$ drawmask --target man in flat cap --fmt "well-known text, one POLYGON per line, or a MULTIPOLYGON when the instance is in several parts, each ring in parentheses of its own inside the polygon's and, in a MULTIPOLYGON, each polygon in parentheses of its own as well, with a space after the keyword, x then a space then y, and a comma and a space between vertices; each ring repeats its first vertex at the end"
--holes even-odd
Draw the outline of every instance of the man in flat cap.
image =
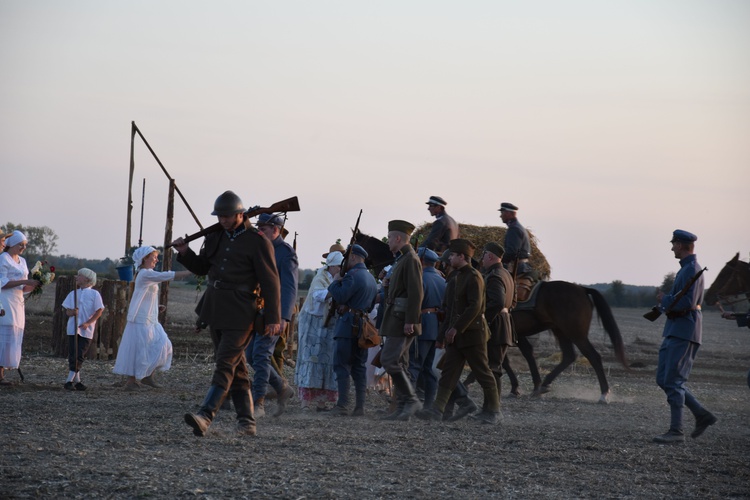
MULTIPOLYGON (((273 214, 260 214, 257 223, 257 229, 273 244, 276 266, 281 284, 281 334, 272 336, 258 335, 253 336, 246 350, 246 359, 255 371, 252 386, 256 417, 265 416, 265 400, 269 384, 277 393, 277 406, 274 416, 278 417, 284 412, 288 401, 295 393, 287 383, 279 372, 283 369, 283 357, 280 366, 274 367, 272 359, 276 351, 277 343, 287 337, 296 303, 298 283, 298 261, 296 253, 290 244, 284 241, 281 233, 285 221, 281 216, 273 214)), ((278 355, 284 352, 281 348, 278 355)))
POLYGON ((441 336, 445 344, 442 373, 439 382, 438 392, 433 409, 420 411, 420 418, 440 420, 447 403, 461 376, 464 366, 467 362, 483 390, 484 402, 482 411, 474 416, 476 420, 491 424, 497 423, 499 419, 500 405, 495 379, 488 363, 487 346, 489 331, 484 315, 485 309, 485 294, 484 281, 480 273, 473 268, 470 263, 476 248, 468 239, 452 240, 449 246, 451 265, 455 270, 452 278, 448 280, 443 305, 446 315, 441 331, 441 336))
POLYGON ((687 231, 677 229, 673 232, 671 249, 681 268, 676 275, 670 294, 658 293, 657 298, 660 308, 667 316, 663 334, 663 341, 659 353, 656 382, 666 393, 671 412, 670 428, 667 433, 654 437, 656 443, 684 443, 683 422, 683 413, 685 405, 692 412, 696 420, 695 428, 691 434, 691 438, 697 438, 710 426, 717 422, 717 418, 702 406, 685 385, 688 379, 702 339, 702 318, 701 307, 704 291, 704 279, 701 274, 691 285, 691 281, 701 270, 694 252, 694 245, 698 237, 687 231), (680 297, 681 292, 687 288, 686 293, 680 297))
POLYGON ((423 298, 421 313, 421 334, 417 340, 412 343, 409 355, 409 369, 410 379, 416 388, 418 380, 422 379, 424 386, 424 408, 431 408, 437 392, 438 375, 433 369, 439 325, 438 317, 444 296, 446 284, 444 277, 435 269, 435 265, 439 258, 435 252, 425 247, 420 247, 417 253, 422 267, 423 298))
POLYGON ((367 384, 366 373, 367 350, 359 348, 358 337, 364 321, 368 321, 367 314, 372 309, 377 291, 377 285, 375 279, 368 271, 364 263, 368 255, 364 248, 354 244, 345 263, 346 267, 344 276, 337 272, 328 288, 329 296, 337 303, 337 316, 334 332, 336 347, 334 355, 334 368, 338 389, 338 400, 334 410, 334 415, 344 416, 349 414, 347 407, 349 399, 350 378, 354 380, 355 396, 355 407, 351 416, 363 416, 367 384))
POLYGON ((430 233, 423 241, 420 246, 434 250, 436 253, 441 254, 447 249, 449 242, 459 237, 459 228, 457 223, 451 216, 447 214, 445 209, 447 202, 442 198, 438 196, 431 196, 426 203, 430 214, 436 218, 432 225, 430 233))
POLYGON ((408 373, 410 345, 421 332, 421 311, 423 299, 422 268, 417 255, 409 242, 414 225, 404 220, 391 220, 388 225, 388 245, 395 258, 385 298, 385 309, 380 331, 385 340, 381 353, 381 365, 391 377, 395 388, 398 402, 395 411, 384 418, 390 420, 409 420, 412 415, 421 408, 421 404, 410 381, 408 373))
POLYGON ((508 227, 505 237, 504 244, 505 253, 502 259, 502 264, 515 278, 517 288, 516 292, 519 302, 524 301, 529 297, 534 281, 532 269, 529 263, 531 248, 528 232, 520 223, 517 218, 518 207, 510 202, 502 202, 499 210, 501 219, 508 227))

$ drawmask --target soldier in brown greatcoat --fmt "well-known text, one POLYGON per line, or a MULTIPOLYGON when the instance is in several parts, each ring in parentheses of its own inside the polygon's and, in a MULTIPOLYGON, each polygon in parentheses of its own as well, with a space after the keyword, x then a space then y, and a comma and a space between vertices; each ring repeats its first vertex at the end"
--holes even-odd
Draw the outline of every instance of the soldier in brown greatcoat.
POLYGON ((490 368, 494 375, 499 396, 501 391, 502 364, 505 358, 509 346, 515 345, 515 337, 510 312, 515 305, 515 286, 512 275, 502 266, 503 247, 495 242, 490 242, 485 245, 481 261, 485 283, 485 292, 486 298, 485 317, 490 329, 490 339, 488 343, 488 359, 490 368))
POLYGON ((386 338, 381 354, 381 364, 393 381, 398 399, 397 409, 385 418, 391 420, 407 420, 421 408, 421 404, 410 381, 408 373, 410 345, 421 332, 421 307, 423 299, 422 268, 417 254, 409 243, 409 238, 414 228, 414 224, 401 220, 393 220, 388 223, 388 243, 391 251, 396 257, 389 280, 387 295, 385 299, 385 310, 380 330, 381 335, 386 338))
POLYGON ((179 253, 177 260, 196 275, 207 275, 207 288, 199 306, 199 321, 209 325, 215 349, 216 365, 209 390, 198 412, 185 414, 185 422, 192 427, 195 435, 204 436, 227 393, 231 394, 236 409, 239 433, 255 435, 256 426, 244 352, 249 340, 257 314, 255 290, 259 284, 264 302, 264 335, 278 335, 280 331, 280 285, 271 242, 256 230, 244 216, 244 209, 240 198, 230 190, 216 198, 212 215, 217 215, 222 230, 207 235, 199 255, 193 252, 182 237, 174 241, 173 246, 179 253))
POLYGON ((470 241, 463 239, 455 239, 449 245, 451 267, 455 268, 454 273, 448 281, 443 306, 446 316, 443 326, 443 337, 446 346, 437 397, 433 409, 420 411, 419 418, 434 420, 441 420, 443 411, 461 376, 464 366, 467 362, 483 390, 484 396, 483 410, 472 418, 491 424, 497 423, 499 418, 499 398, 494 376, 489 367, 487 353, 487 342, 489 338, 489 329, 484 317, 485 305, 485 290, 483 277, 469 264, 476 248, 470 241))

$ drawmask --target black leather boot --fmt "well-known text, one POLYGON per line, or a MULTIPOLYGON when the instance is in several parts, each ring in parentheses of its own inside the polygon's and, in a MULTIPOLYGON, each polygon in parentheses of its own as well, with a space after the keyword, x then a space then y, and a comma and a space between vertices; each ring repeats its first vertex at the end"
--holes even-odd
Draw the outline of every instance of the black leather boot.
POLYGON ((254 436, 256 435, 256 423, 253 410, 253 402, 250 390, 237 390, 231 392, 232 399, 237 413, 237 429, 239 433, 254 436))
POLYGON ((394 385, 397 387, 403 401, 403 408, 400 414, 394 419, 402 421, 408 421, 418 410, 422 409, 422 405, 417 396, 405 372, 402 371, 396 374, 391 374, 394 385))
POLYGON ((404 406, 405 402, 399 389, 394 382, 393 387, 393 393, 391 396, 391 404, 389 408, 390 410, 392 407, 392 411, 382 418, 382 420, 396 420, 398 416, 402 413, 404 406))
POLYGON ((200 409, 196 414, 188 413, 184 414, 184 419, 187 424, 193 428, 194 435, 199 436, 204 436, 224 398, 226 392, 224 388, 213 384, 209 389, 200 409))

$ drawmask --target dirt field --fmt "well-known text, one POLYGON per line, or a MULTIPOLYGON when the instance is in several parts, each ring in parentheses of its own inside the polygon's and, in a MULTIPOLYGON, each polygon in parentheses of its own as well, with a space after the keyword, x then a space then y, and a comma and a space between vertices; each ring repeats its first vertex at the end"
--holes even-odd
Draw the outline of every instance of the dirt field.
MULTIPOLYGON (((704 341, 689 384, 696 396, 720 418, 701 438, 670 446, 653 444, 650 438, 667 430, 669 413, 664 395, 653 381, 663 318, 653 324, 641 318, 642 310, 615 310, 631 362, 638 366, 631 375, 615 364, 605 333, 594 323, 590 337, 605 360, 613 392, 610 405, 597 404, 598 386, 593 371, 581 362, 565 372, 543 398, 502 398, 504 424, 491 428, 467 420, 451 424, 379 421, 375 412, 385 406, 381 395, 370 395, 365 419, 301 413, 296 397, 283 417, 259 419, 257 438, 235 436, 233 412, 220 413, 206 438, 196 438, 182 420, 184 412, 196 410, 204 395, 212 373, 211 348, 207 335, 190 334, 195 290, 173 288, 167 329, 176 350, 172 369, 161 377, 165 388, 129 393, 116 386, 121 379, 111 373, 114 361, 87 361, 82 370, 87 392, 65 392, 62 387, 67 370, 66 360, 50 356, 51 289, 41 300, 30 304, 21 367, 27 381, 0 388, 0 444, 0 498, 177 498, 665 498, 750 498, 750 390, 745 379, 750 368, 750 332, 712 312, 705 313, 704 341)), ((543 371, 550 371, 557 351, 551 335, 537 336, 537 350, 543 371)), ((532 382, 519 354, 512 351, 513 365, 519 369, 526 395, 532 382)), ((18 372, 10 371, 7 378, 18 382, 18 372)))

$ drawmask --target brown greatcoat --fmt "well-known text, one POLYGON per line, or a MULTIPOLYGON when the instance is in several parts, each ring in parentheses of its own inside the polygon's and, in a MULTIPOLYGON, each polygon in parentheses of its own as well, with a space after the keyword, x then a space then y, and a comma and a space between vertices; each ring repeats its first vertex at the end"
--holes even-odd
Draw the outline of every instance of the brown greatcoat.
POLYGON ((485 317, 489 326, 491 336, 489 344, 515 346, 515 335, 509 310, 515 307, 515 286, 512 275, 502 267, 502 263, 497 263, 485 271, 484 276, 486 291, 486 300, 485 317))
POLYGON ((485 306, 485 292, 484 281, 481 274, 470 265, 465 265, 452 273, 447 285, 443 303, 446 316, 442 326, 440 338, 443 339, 446 331, 452 327, 456 329, 457 333, 454 340, 455 347, 460 348, 486 343, 489 339, 489 332, 487 323, 484 316, 485 306))
POLYGON ((408 323, 414 324, 414 335, 421 335, 421 306, 423 299, 422 268, 418 257, 411 245, 407 243, 399 252, 394 263, 389 283, 384 314, 380 330, 381 336, 404 337, 404 325, 408 323))
POLYGON ((199 319, 213 329, 248 330, 253 323, 257 313, 254 291, 259 283, 264 301, 264 315, 266 324, 280 324, 280 285, 272 243, 246 220, 244 223, 245 231, 231 239, 224 229, 206 236, 204 245, 197 256, 190 248, 185 254, 178 255, 177 260, 196 275, 207 275, 207 287, 200 304, 199 319))

